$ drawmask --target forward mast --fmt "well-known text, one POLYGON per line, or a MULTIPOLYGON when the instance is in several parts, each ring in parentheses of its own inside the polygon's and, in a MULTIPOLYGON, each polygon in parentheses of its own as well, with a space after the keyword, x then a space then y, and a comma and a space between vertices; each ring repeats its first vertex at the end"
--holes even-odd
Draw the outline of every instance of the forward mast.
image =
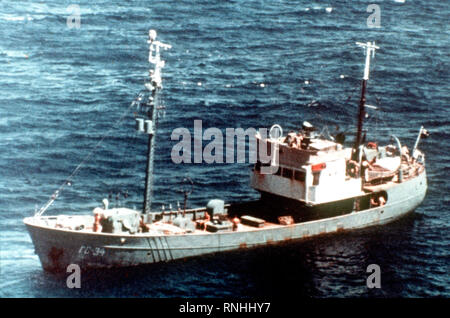
POLYGON ((162 84, 161 70, 165 65, 165 61, 160 58, 160 49, 168 50, 172 46, 155 40, 157 35, 156 30, 150 30, 148 42, 149 44, 149 63, 153 64, 154 68, 149 70, 149 80, 144 84, 149 94, 148 101, 144 104, 144 110, 136 120, 136 130, 148 134, 148 144, 146 168, 145 184, 143 208, 143 214, 148 214, 151 210, 153 183, 153 170, 154 162, 155 140, 158 124, 159 112, 164 107, 160 105, 159 94, 163 87, 162 84))

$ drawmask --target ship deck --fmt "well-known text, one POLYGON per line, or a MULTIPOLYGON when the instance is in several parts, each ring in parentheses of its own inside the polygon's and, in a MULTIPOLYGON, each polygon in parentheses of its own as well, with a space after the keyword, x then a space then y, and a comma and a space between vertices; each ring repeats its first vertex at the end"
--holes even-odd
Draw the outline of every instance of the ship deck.
MULTIPOLYGON (((398 174, 391 179, 387 181, 383 181, 378 184, 367 183, 363 186, 363 190, 369 192, 377 192, 384 191, 394 186, 399 183, 398 180, 398 174)), ((415 163, 411 165, 402 165, 403 178, 403 182, 413 178, 425 172, 425 167, 421 164, 415 163)))

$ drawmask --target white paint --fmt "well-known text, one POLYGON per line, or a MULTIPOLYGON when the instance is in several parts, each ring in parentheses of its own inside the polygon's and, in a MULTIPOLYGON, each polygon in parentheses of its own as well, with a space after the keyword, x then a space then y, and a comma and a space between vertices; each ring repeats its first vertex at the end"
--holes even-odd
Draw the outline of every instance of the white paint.
POLYGON ((369 79, 370 65, 370 60, 371 54, 373 57, 375 53, 375 49, 379 49, 379 47, 375 45, 375 42, 372 43, 368 42, 366 43, 356 42, 357 45, 362 47, 366 49, 366 57, 365 64, 363 80, 367 80, 369 79))

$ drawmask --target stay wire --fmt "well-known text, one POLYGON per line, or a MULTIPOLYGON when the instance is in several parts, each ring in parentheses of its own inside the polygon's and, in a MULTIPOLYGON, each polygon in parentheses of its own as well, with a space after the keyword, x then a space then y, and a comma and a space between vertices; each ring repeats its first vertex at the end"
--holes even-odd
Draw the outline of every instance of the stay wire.
POLYGON ((52 195, 48 201, 39 211, 35 213, 35 216, 41 216, 54 202, 58 197, 65 186, 69 184, 69 183, 75 176, 79 171, 85 163, 87 163, 102 143, 108 136, 123 120, 129 112, 131 108, 135 105, 138 98, 142 96, 142 92, 140 92, 130 105, 122 114, 118 121, 108 130, 96 144, 90 152, 82 161, 65 180, 61 185, 52 195))

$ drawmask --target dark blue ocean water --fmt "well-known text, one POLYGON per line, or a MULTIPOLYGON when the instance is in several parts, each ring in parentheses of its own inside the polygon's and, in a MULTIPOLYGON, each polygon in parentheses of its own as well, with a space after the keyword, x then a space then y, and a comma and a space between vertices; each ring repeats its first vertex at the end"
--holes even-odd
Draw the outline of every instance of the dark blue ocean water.
POLYGON ((449 137, 449 4, 444 1, 296 1, 292 0, 178 1, 76 1, 81 10, 81 27, 70 29, 66 23, 70 1, 49 0, 44 2, 8 0, 0 2, 0 296, 5 297, 134 297, 277 296, 288 294, 309 297, 450 297, 448 179, 450 158, 447 144, 449 137), (147 33, 150 28, 158 30, 160 40, 173 45, 173 49, 164 53, 164 100, 167 115, 162 120, 157 141, 155 169, 155 207, 183 200, 176 189, 182 176, 189 175, 196 185, 189 201, 190 206, 202 206, 211 198, 222 198, 228 202, 255 199, 259 195, 248 186, 249 164, 173 164, 169 154, 175 143, 169 139, 173 129, 179 127, 193 128, 194 119, 203 119, 203 128, 268 127, 279 122, 286 130, 297 128, 305 119, 319 126, 339 127, 353 133, 364 58, 362 49, 355 46, 355 41, 375 41, 380 47, 373 61, 367 102, 382 109, 369 118, 368 128, 382 139, 393 133, 411 148, 421 124, 432 133, 420 146, 426 153, 429 188, 425 201, 414 213, 392 224, 303 242, 127 270, 82 273, 82 289, 74 290, 66 288, 65 277, 43 272, 22 220, 44 204, 111 127, 116 127, 46 214, 90 212, 110 193, 128 190, 130 196, 120 202, 129 207, 140 207, 144 179, 146 140, 134 130, 134 121, 131 113, 115 125, 143 85, 148 68, 147 33), (378 264, 381 269, 382 289, 369 290, 366 286, 368 264, 378 264), (381 28, 368 28, 366 6, 377 3, 381 10, 381 28))

